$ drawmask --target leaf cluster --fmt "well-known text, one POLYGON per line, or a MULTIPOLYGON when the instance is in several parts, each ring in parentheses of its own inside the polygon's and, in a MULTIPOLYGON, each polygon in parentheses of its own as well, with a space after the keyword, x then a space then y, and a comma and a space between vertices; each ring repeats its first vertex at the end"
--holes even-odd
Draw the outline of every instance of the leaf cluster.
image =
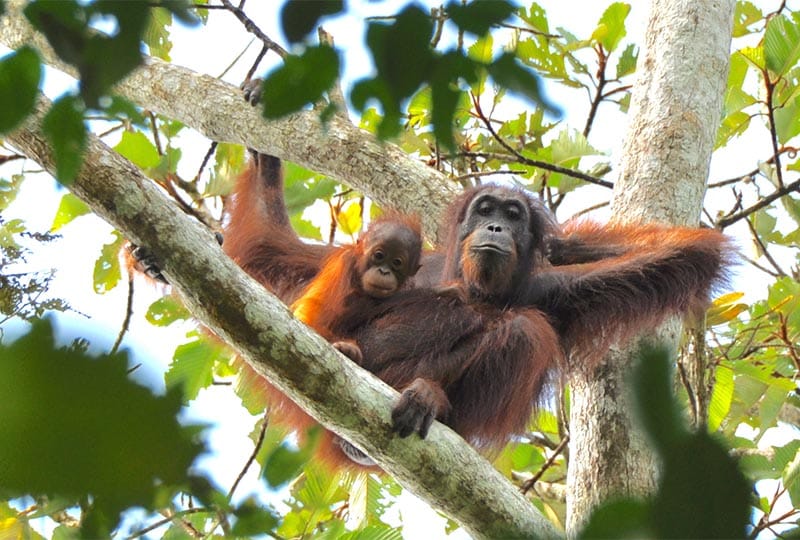
MULTIPOLYGON (((55 101, 45 120, 45 130, 54 149, 57 165, 57 179, 68 184, 75 176, 82 162, 82 155, 86 142, 86 129, 83 118, 88 109, 103 110, 113 114, 117 108, 116 102, 108 99, 113 86, 143 62, 141 43, 149 24, 152 5, 145 0, 128 0, 124 2, 101 0, 82 2, 75 0, 34 0, 27 5, 23 13, 33 26, 44 35, 61 60, 77 70, 79 79, 79 92, 68 93, 55 101)), ((43 67, 38 53, 32 46, 23 46, 0 61, 0 101, 11 105, 0 110, 0 134, 9 132, 21 123, 32 111, 43 79, 43 67)), ((159 5, 186 24, 195 24, 198 20, 188 8, 189 4, 186 0, 166 0, 159 5)), ((171 23, 171 18, 161 18, 162 25, 171 23)))

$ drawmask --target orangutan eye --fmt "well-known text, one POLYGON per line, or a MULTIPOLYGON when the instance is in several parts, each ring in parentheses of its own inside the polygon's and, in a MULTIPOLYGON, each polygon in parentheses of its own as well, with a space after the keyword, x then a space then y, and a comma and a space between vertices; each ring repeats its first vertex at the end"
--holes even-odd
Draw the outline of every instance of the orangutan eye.
POLYGON ((479 215, 484 216, 488 216, 492 211, 493 207, 492 203, 488 200, 484 200, 479 203, 476 210, 479 215))
POLYGON ((378 263, 382 262, 385 258, 385 254, 382 250, 378 249, 378 250, 374 251, 372 255, 373 260, 378 263))
POLYGON ((506 210, 506 214, 509 220, 516 221, 520 219, 522 215, 522 209, 518 205, 514 204, 507 207, 506 210))
POLYGON ((392 262, 392 264, 393 268, 398 270, 403 268, 402 267, 404 266, 404 262, 402 258, 395 258, 392 262))

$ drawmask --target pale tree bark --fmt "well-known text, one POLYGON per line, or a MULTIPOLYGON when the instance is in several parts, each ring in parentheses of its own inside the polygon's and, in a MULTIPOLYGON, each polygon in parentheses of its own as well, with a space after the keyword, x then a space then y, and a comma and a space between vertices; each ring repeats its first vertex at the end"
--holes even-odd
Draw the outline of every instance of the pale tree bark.
MULTIPOLYGON (((631 121, 624 147, 613 197, 613 219, 620 221, 652 221, 693 226, 698 224, 726 84, 735 0, 653 0, 644 44, 637 68, 638 81, 632 92, 631 121)), ((653 492, 657 480, 658 462, 632 419, 632 407, 625 382, 639 347, 633 345, 610 354, 596 370, 577 370, 571 377, 570 452, 567 530, 574 537, 597 504, 614 496, 642 496, 653 492)), ((656 339, 676 345, 681 326, 674 322, 666 324, 656 339)))
MULTIPOLYGON (((450 429, 436 422, 424 442, 417 437, 401 439, 392 433, 390 411, 398 392, 337 353, 330 345, 293 317, 287 308, 224 255, 211 233, 183 213, 132 164, 91 135, 81 173, 69 189, 98 214, 134 241, 148 246, 163 268, 166 276, 194 316, 242 353, 244 359, 321 422, 369 453, 382 468, 413 492, 449 516, 477 538, 503 538, 558 537, 556 529, 501 474, 450 429)), ((55 170, 52 152, 41 130, 41 121, 49 105, 43 98, 34 114, 6 140, 50 172, 55 170)))

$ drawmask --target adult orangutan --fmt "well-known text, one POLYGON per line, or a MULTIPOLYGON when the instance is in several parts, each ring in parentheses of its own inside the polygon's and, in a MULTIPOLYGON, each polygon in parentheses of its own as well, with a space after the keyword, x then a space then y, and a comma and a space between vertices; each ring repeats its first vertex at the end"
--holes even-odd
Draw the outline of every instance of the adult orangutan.
MULTIPOLYGON (((706 302, 710 289, 722 280, 729 247, 724 236, 715 231, 647 225, 601 225, 575 221, 561 230, 539 201, 521 190, 486 185, 463 194, 450 206, 445 245, 438 251, 425 254, 415 287, 372 305, 358 316, 365 324, 353 332, 363 356, 360 364, 402 392, 393 412, 394 426, 403 437, 416 432, 424 437, 434 418, 442 420, 478 447, 498 446, 524 428, 550 374, 566 367, 564 359, 568 353, 575 362, 600 357, 608 344, 651 326, 669 314, 689 312, 706 302), (458 295, 442 295, 443 287, 459 291, 458 295)), ((321 258, 333 248, 304 245, 288 227, 276 166, 262 167, 265 157, 258 156, 256 166, 241 178, 226 240, 226 249, 249 272, 286 301, 291 301, 319 270, 321 258)), ((354 449, 345 447, 348 456, 364 461, 354 449)))

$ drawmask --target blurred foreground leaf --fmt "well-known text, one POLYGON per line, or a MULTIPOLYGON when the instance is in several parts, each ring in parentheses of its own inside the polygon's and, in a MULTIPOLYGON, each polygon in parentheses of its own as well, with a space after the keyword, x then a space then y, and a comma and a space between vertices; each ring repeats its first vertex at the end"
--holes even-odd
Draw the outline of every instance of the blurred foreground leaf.
POLYGON ((202 448, 193 438, 194 429, 180 426, 176 418, 180 408, 180 396, 176 391, 160 397, 128 379, 127 353, 93 358, 74 348, 57 348, 49 322, 37 321, 27 335, 8 345, 0 346, 0 453, 0 490, 13 496, 46 494, 93 501, 92 509, 84 515, 84 535, 107 536, 114 527, 121 511, 131 506, 156 507, 156 498, 163 495, 163 490, 186 482, 188 468, 202 448))

